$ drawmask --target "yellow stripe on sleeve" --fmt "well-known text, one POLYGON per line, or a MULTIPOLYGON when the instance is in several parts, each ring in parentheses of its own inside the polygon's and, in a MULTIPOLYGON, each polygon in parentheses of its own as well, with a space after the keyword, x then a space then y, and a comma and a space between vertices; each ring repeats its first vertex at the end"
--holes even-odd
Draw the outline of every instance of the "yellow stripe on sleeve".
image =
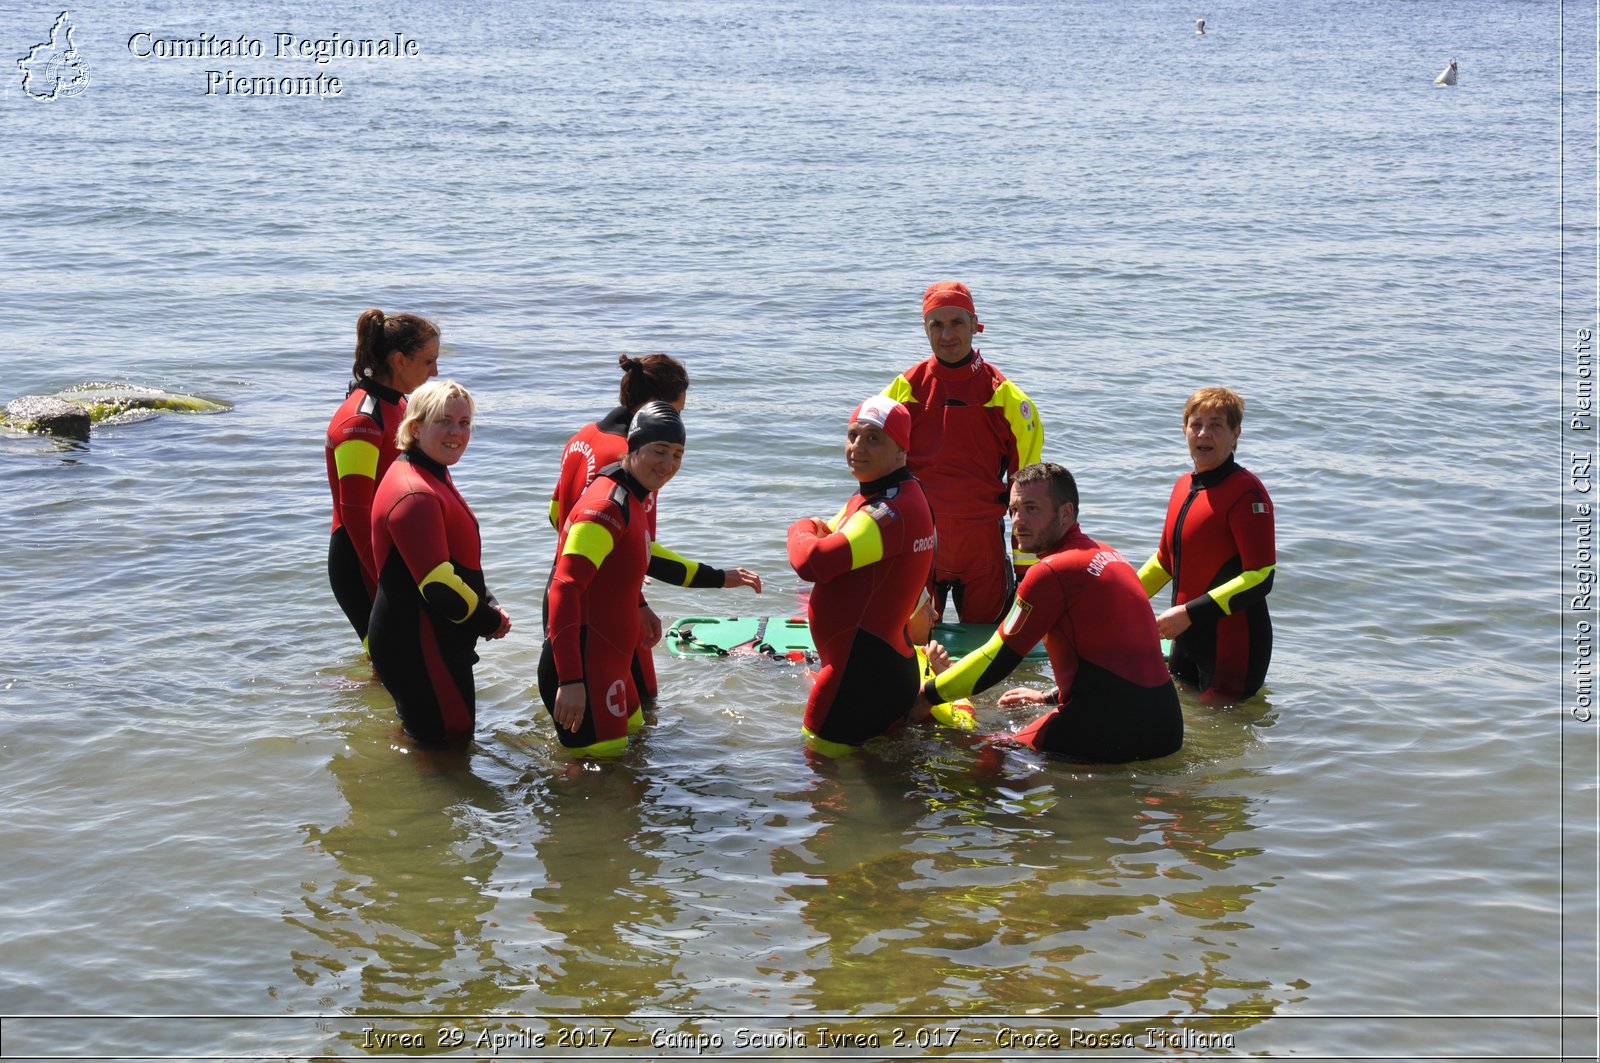
POLYGON ((371 479, 376 479, 379 459, 379 448, 373 443, 363 440, 347 440, 334 448, 335 465, 338 478, 342 479, 347 476, 358 475, 371 479))
POLYGON ((904 375, 899 375, 881 394, 907 406, 918 403, 909 382, 904 375))
POLYGON ((1008 380, 999 387, 986 405, 1000 407, 1015 438, 1018 452, 1019 468, 1039 462, 1042 456, 1043 436, 1042 422, 1037 408, 1022 390, 1008 380))
POLYGON ((935 679, 935 689, 945 701, 950 702, 969 697, 991 663, 995 661, 1004 646, 1002 631, 998 629, 979 649, 968 654, 935 679))
POLYGON ((1259 585, 1272 575, 1275 569, 1275 564, 1261 569, 1244 572, 1218 587, 1211 589, 1208 593, 1226 615, 1231 615, 1230 603, 1234 597, 1259 585))
POLYGON ((684 571, 678 584, 685 587, 690 586, 700 566, 699 562, 684 558, 672 550, 656 542, 652 541, 650 545, 650 556, 654 559, 658 559, 681 566, 684 571))
POLYGON ((592 562, 596 568, 600 567, 615 547, 615 541, 611 533, 600 524, 590 521, 583 521, 572 526, 562 551, 564 555, 576 555, 584 557, 592 562))
POLYGON ((884 555, 882 535, 875 520, 864 510, 857 510, 840 530, 850 544, 853 571, 881 560, 884 555))
POLYGON ((427 574, 417 585, 425 598, 430 585, 437 584, 445 588, 459 598, 465 606, 463 615, 452 619, 455 624, 463 623, 476 612, 479 602, 478 594, 456 575, 453 563, 447 560, 442 562, 427 574))
POLYGON ((1150 558, 1139 568, 1138 575, 1147 597, 1151 597, 1171 580, 1171 575, 1162 568, 1158 560, 1158 555, 1152 554, 1150 558))

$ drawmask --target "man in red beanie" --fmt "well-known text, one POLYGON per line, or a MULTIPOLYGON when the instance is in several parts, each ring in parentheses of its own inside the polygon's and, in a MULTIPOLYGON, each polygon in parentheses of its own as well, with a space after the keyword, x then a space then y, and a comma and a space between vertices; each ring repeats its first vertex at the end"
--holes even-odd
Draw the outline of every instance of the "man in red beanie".
POLYGON ((923 322, 933 355, 898 376, 883 394, 906 406, 911 417, 908 469, 921 481, 935 516, 938 540, 931 583, 936 616, 942 620, 947 593, 953 597, 960 621, 996 623, 1010 604, 1016 585, 1013 562, 1019 569, 1033 560, 1009 549, 1004 527, 1010 480, 1021 467, 1040 461, 1044 436, 1038 412, 1026 394, 990 364, 972 344, 973 333, 983 331, 969 288, 958 281, 942 281, 930 285, 923 296, 923 322))
POLYGON ((906 448, 911 436, 911 418, 905 407, 880 395, 862 402, 852 413, 847 433, 846 458, 859 489, 831 521, 805 517, 790 526, 787 536, 788 558, 799 576, 816 584, 808 602, 808 620, 821 665, 806 708, 803 730, 812 749, 832 756, 843 753, 894 726, 908 714, 919 688, 920 666, 907 636, 906 625, 928 580, 934 545, 933 518, 919 482, 906 469, 906 448))

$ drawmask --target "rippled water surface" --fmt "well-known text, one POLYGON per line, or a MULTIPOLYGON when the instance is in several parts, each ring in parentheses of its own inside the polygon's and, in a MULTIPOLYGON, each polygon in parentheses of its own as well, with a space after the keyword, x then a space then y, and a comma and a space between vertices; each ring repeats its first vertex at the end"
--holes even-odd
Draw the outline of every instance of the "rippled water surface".
MULTIPOLYGON (((39 104, 5 81, 0 401, 106 380, 223 400, 228 412, 101 426, 87 446, 0 436, 0 569, 7 634, 0 660, 0 1005, 6 1057, 320 1058, 396 1051, 405 1033, 440 1055, 504 1036, 502 1057, 833 1054, 840 1032, 879 1040, 864 1056, 1050 1057, 1029 1035, 1086 1036, 1136 1057, 1204 1053, 1390 1058, 1593 1055, 1594 1015, 1594 731, 1561 715, 1559 405, 1561 161, 1593 155, 1592 101, 1562 137, 1560 43, 1594 39, 1594 12, 1547 3, 1236 4, 676 2, 294 6, 242 2, 214 12, 105 0, 69 12, 93 84, 81 96, 39 104), (668 350, 691 369, 688 460, 663 497, 661 537, 685 554, 763 572, 766 594, 651 589, 661 615, 800 612, 782 532, 794 517, 833 512, 852 488, 840 455, 847 410, 927 352, 916 314, 923 285, 954 275, 977 293, 986 354, 1038 401, 1051 457, 1078 473, 1085 530, 1141 560, 1155 547, 1169 486, 1187 463, 1177 417, 1195 386, 1227 382, 1249 400, 1240 458, 1268 484, 1278 510, 1275 661, 1264 695, 1227 710, 1185 699, 1186 747, 1165 761, 1093 770, 930 730, 896 735, 843 762, 816 762, 799 747, 803 670, 765 660, 659 660, 663 697, 648 734, 620 763, 574 764, 561 753, 534 690, 541 590, 555 539, 543 515, 562 441, 613 403, 618 353, 668 350), (478 743, 461 757, 412 749, 328 593, 322 433, 345 382, 356 316, 367 306, 427 313, 443 327, 445 368, 478 396, 480 431, 456 478, 484 526, 485 570, 517 628, 482 651, 478 743), (272 56, 277 31, 313 38, 407 35, 420 56, 315 63, 272 56), (345 90, 330 99, 206 95, 211 68, 252 76, 339 75, 345 90), (262 38, 262 60, 137 57, 127 42, 138 34, 262 38), (1461 63, 1456 89, 1430 84, 1451 56, 1461 63)), ((0 22, 10 57, 47 38, 58 9, 12 5, 0 22)), ((986 730, 1023 722, 989 695, 977 703, 986 730)))

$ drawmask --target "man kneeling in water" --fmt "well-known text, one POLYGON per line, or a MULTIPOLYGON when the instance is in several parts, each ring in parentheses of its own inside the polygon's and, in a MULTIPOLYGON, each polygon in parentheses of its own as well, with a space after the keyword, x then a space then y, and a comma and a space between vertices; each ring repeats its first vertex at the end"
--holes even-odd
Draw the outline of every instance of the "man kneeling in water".
POLYGON ((1078 491, 1070 471, 1055 463, 1035 463, 1020 470, 1010 491, 1010 515, 1020 548, 1040 558, 1023 576, 1014 605, 992 638, 982 647, 924 684, 912 717, 926 716, 932 706, 984 690, 1006 678, 1040 639, 1044 640, 1058 686, 1042 700, 1055 707, 1009 738, 1034 748, 1088 762, 1125 762, 1165 756, 1181 748, 1183 728, 1179 701, 1163 658, 1153 616, 1136 572, 1116 550, 1085 535, 1078 526, 1078 491))

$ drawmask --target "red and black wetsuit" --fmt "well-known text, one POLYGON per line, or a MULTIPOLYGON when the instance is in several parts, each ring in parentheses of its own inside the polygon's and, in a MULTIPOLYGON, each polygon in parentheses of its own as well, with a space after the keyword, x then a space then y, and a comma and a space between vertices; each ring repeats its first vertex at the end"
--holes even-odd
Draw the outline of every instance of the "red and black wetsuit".
MULTIPOLYGON (((632 415, 625 406, 617 406, 600 421, 583 426, 568 442, 563 450, 559 475, 552 495, 549 514, 552 527, 561 532, 569 515, 600 469, 620 461, 627 452, 627 434, 632 415)), ((647 574, 650 578, 686 588, 722 588, 726 579, 723 570, 684 558, 656 542, 657 493, 651 491, 644 500, 643 509, 651 546, 651 557, 647 574)), ((632 682, 639 698, 652 702, 658 694, 652 647, 640 644, 632 668, 632 682)))
POLYGON ((930 702, 938 704, 985 690, 1007 677, 1040 639, 1044 640, 1057 684, 1052 700, 1059 705, 1024 728, 1014 738, 1035 748, 1084 761, 1119 763, 1165 756, 1182 747, 1183 725, 1178 697, 1161 655, 1156 624, 1136 573, 1117 551, 1086 536, 1075 523, 1056 546, 1026 570, 1011 611, 989 642, 922 687, 930 702))
POLYGON ((799 576, 816 584, 808 603, 808 620, 821 665, 807 704, 804 723, 806 733, 829 742, 855 746, 889 729, 910 711, 918 685, 919 665, 906 633, 906 624, 928 579, 933 554, 934 520, 920 484, 905 467, 883 478, 861 486, 824 533, 811 518, 795 522, 787 532, 788 559, 799 576))
MULTIPOLYGON (((563 449, 558 477, 551 499, 549 516, 552 527, 560 532, 573 508, 600 470, 621 460, 627 452, 627 434, 632 415, 626 407, 619 405, 600 420, 586 425, 571 437, 563 449)), ((655 497, 652 491, 647 500, 646 509, 648 529, 653 539, 655 530, 654 510, 655 497)))
POLYGON ((629 670, 641 638, 639 613, 643 600, 640 589, 649 563, 649 534, 644 509, 649 493, 620 463, 603 468, 585 490, 564 523, 544 602, 546 635, 538 668, 539 691, 547 709, 553 710, 557 688, 569 682, 584 681, 589 699, 580 728, 575 733, 556 726, 558 738, 568 748, 597 755, 612 755, 623 750, 638 703, 629 670))
MULTIPOLYGON (((974 350, 968 359, 952 367, 933 356, 903 372, 883 393, 906 406, 913 420, 907 468, 923 483, 938 529, 938 546, 931 580, 936 614, 942 618, 945 593, 951 592, 961 621, 998 622, 1014 591, 1013 565, 1004 530, 1010 478, 1023 466, 1039 461, 1044 438, 1037 410, 1024 393, 974 350)), ((1020 554, 1015 559, 1018 570, 1032 561, 1020 554)))
POLYGON ((376 488, 399 453, 394 436, 405 410, 406 396, 369 379, 354 384, 328 426, 325 448, 327 473, 333 500, 332 530, 328 558, 328 576, 336 599, 359 636, 365 641, 379 572, 372 555, 371 509, 376 488))
POLYGON ((1170 497, 1160 546, 1139 572, 1148 596, 1173 581, 1172 605, 1184 605, 1192 625, 1174 640, 1168 663, 1173 674, 1198 687, 1207 702, 1235 703, 1259 692, 1269 667, 1272 647, 1272 627, 1266 598, 1272 587, 1275 568, 1275 524, 1272 503, 1260 480, 1230 457, 1222 465, 1203 473, 1191 473, 1179 478, 1170 497))
POLYGON ((475 694, 472 675, 477 639, 494 634, 502 620, 496 601, 487 589, 481 569, 479 525, 454 485, 447 469, 414 449, 400 455, 380 485, 374 502, 373 553, 380 570, 368 640, 375 670, 394 699, 407 731, 421 741, 435 744, 464 742, 471 737, 475 719, 475 694))

